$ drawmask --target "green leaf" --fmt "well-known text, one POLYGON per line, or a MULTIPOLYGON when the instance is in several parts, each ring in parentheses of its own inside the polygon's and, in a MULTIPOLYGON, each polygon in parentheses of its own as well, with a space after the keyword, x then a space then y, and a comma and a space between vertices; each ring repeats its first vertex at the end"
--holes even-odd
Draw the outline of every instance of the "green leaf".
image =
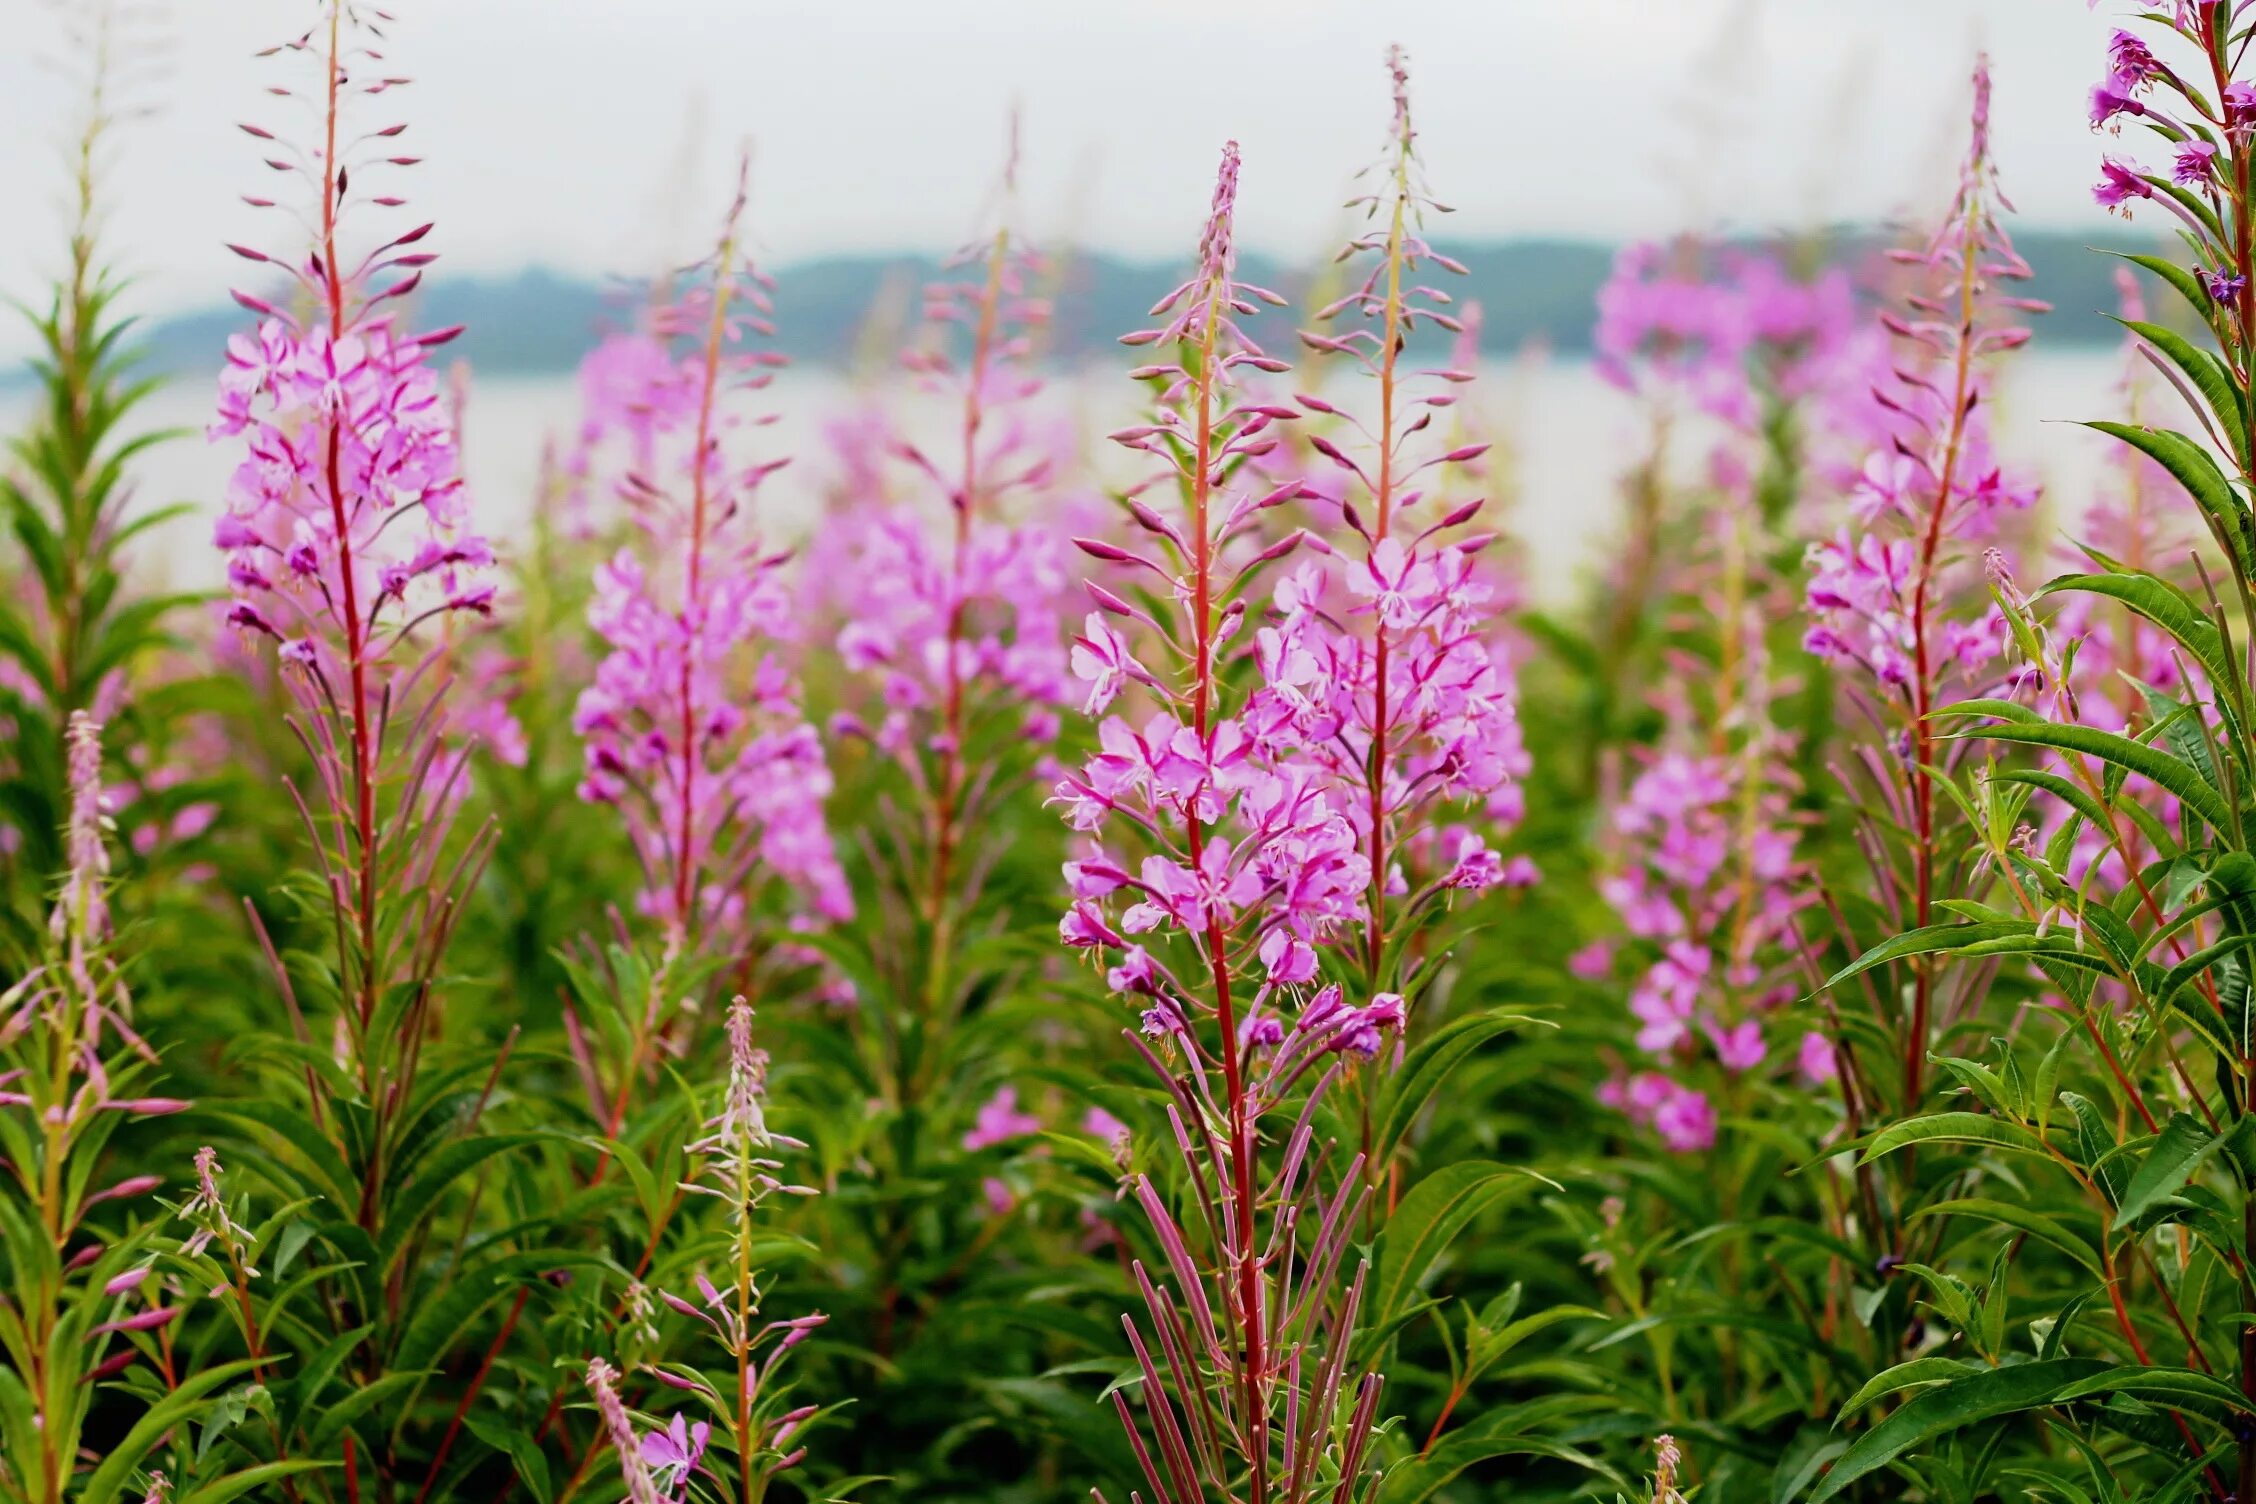
POLYGON ((2094 421, 2084 425, 2120 439, 2156 461, 2184 487, 2219 534, 2237 566, 2245 573, 2256 572, 2256 550, 2246 513, 2227 478, 2207 450, 2179 433, 2116 422, 2094 421))
POLYGON ((1836 1421, 1844 1421, 1876 1401, 1910 1388, 1940 1383, 1983 1370, 1983 1365, 1966 1360, 1935 1356, 1912 1359, 1894 1366, 1874 1376, 1842 1404, 1836 1416, 1836 1421))
POLYGON ((2236 460, 2244 468, 2249 464, 2249 436, 2239 394, 2229 373, 2207 352, 2202 351, 2174 331, 2157 324, 2118 318, 2117 322, 2133 332, 2176 366, 2208 405, 2236 460))
POLYGON ((2213 301, 2192 272, 2175 262, 2161 256, 2110 251, 2105 253, 2139 266, 2160 278, 2175 289, 2204 324, 2208 322, 2213 308, 2213 301))
POLYGON ((456 1179, 498 1154, 557 1136, 539 1133, 483 1136, 449 1143, 429 1155, 420 1173, 386 1203, 380 1245, 381 1267, 388 1271, 398 1258, 410 1235, 456 1179))
POLYGON ((2181 1189, 2221 1142, 2190 1114, 2179 1110, 2172 1115, 2133 1175, 2116 1210, 2116 1227, 2124 1227, 2136 1222, 2181 1189))
POLYGON ((306 1472, 340 1465, 331 1462, 290 1460, 260 1464, 209 1482, 179 1499, 178 1504, 225 1504, 269 1482, 306 1472))
POLYGON ((2034 935, 2037 928, 2032 921, 2013 919, 1967 924, 1938 924, 1912 930, 1883 941, 1828 979, 1821 990, 1827 990, 1885 964, 1911 956, 1954 951, 1968 945, 1993 940, 2034 935))
POLYGON ((2122 735, 2084 726, 2036 723, 1982 726, 1951 734, 1953 739, 1983 739, 2078 752, 2138 774, 2176 796, 2221 834, 2233 831, 2232 814, 2222 795, 2193 765, 2162 750, 2122 735))
POLYGON ((2050 580, 2037 594, 2039 599, 2054 593, 2071 592, 2094 594, 2117 600, 2167 633, 2197 659, 2215 682, 2228 677, 2232 671, 2216 626, 2185 591, 2149 573, 2127 572, 2067 575, 2050 580))
POLYGON ((2069 1256, 2095 1278, 2104 1278, 2103 1265, 2095 1249, 2082 1237, 2049 1216, 2020 1205, 1988 1198, 1970 1197, 1943 1201, 1920 1208, 1912 1213, 1909 1220, 1939 1216, 1964 1216, 1992 1222, 2026 1235, 2069 1256))
POLYGON ((1446 1433, 1433 1451, 1397 1466, 1387 1473, 1376 1496, 1387 1504, 1423 1504, 1474 1464, 1508 1456, 1542 1457, 1566 1462, 1578 1468, 1599 1473, 1620 1488, 1630 1485, 1602 1462, 1549 1437, 1529 1434, 1543 1424, 1584 1411, 1600 1411, 1615 1404, 1602 1395, 1570 1395, 1487 1411, 1456 1432, 1446 1433))
POLYGON ((254 1360, 244 1359, 214 1366, 190 1375, 143 1414, 121 1441, 108 1451, 79 1494, 76 1504, 112 1504, 147 1453, 174 1427, 200 1411, 205 1394, 258 1366, 254 1360))
POLYGON ((1414 1048, 1386 1086, 1371 1141, 1371 1160, 1375 1166, 1386 1166, 1420 1110, 1432 1099, 1449 1077, 1470 1056, 1498 1038, 1531 1021, 1521 1016, 1490 1012, 1453 1020, 1414 1048))
POLYGON ((2184 1405, 2190 1408, 2219 1408, 2231 1413, 2256 1413, 2256 1407, 2236 1388, 2212 1376, 2184 1368, 2168 1368, 2133 1364, 2113 1368, 2063 1388, 2055 1399, 2062 1403, 2103 1394, 2127 1394, 2169 1405, 2184 1405))
POLYGON ((1963 1111, 1934 1114, 1898 1122, 1874 1137, 1859 1162, 1868 1163, 1909 1145, 1931 1142, 1989 1144, 2039 1155, 2045 1154, 2044 1140, 2028 1127, 1986 1114, 1963 1111))
POLYGON ((325 1411, 311 1438, 311 1449, 324 1453, 335 1443, 346 1428, 363 1415, 372 1411, 389 1397, 423 1381, 429 1375, 421 1371, 393 1371, 385 1374, 366 1386, 350 1391, 325 1411))
POLYGON ((1852 1483, 1884 1467, 1909 1450, 1977 1422, 2052 1404, 2060 1391, 2111 1367, 2095 1358, 2059 1358, 1985 1370, 1946 1383, 1917 1396, 1859 1437, 1825 1475, 1807 1504, 1820 1504, 1845 1492, 1852 1483))
POLYGON ((1382 1335, 1403 1313, 1418 1284, 1457 1235, 1480 1214, 1535 1180, 1528 1172, 1492 1162, 1464 1161, 1446 1166, 1418 1183, 1398 1204, 1377 1241, 1376 1298, 1372 1306, 1371 1330, 1382 1335))

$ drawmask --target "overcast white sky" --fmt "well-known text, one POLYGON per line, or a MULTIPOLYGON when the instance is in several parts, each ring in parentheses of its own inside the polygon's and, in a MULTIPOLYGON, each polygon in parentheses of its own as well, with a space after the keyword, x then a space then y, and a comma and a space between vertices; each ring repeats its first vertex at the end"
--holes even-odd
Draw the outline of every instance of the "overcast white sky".
MULTIPOLYGON (((689 226, 712 218, 738 138, 755 137, 757 230, 772 260, 854 249, 944 248, 963 240, 997 164, 1010 99, 1024 104, 1028 214, 1035 230, 1134 253, 1189 252, 1222 139, 1244 143, 1243 237, 1288 253, 1330 241, 1349 174, 1377 148, 1387 109, 1379 58, 1390 39, 1410 48, 1421 133, 1435 189, 1461 211, 1446 231, 1480 237, 1554 233, 1636 236, 1727 223, 1760 227, 1888 217, 1943 191, 1962 132, 1965 74, 1977 44, 1994 54, 1997 147, 2008 185, 2032 222, 2096 226, 2088 190, 2098 149, 2082 114, 2117 0, 2091 15, 2082 0, 1028 0, 384 0, 398 15, 391 59, 416 85, 390 98, 413 123, 401 145, 426 155, 411 191, 450 267, 640 271, 684 244, 678 204, 685 139, 702 140, 689 226)), ((232 122, 276 118, 260 90, 294 65, 251 55, 308 24, 314 0, 168 0, 169 75, 154 92, 163 113, 127 134, 110 185, 113 239, 152 310, 213 301, 238 269, 220 243, 258 233, 236 195, 265 188, 257 148, 232 122)), ((0 281, 0 294, 31 294, 58 258, 61 133, 75 101, 47 58, 60 28, 38 0, 0 0, 0 281)))

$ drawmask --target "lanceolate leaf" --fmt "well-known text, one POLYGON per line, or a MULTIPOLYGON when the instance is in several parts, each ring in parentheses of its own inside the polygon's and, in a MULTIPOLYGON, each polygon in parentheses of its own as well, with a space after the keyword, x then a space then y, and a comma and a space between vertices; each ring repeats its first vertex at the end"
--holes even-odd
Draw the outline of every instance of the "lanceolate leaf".
POLYGON ((2223 1142, 2190 1114, 2182 1111, 2172 1115, 2133 1175, 2115 1214, 2118 1227, 2133 1224, 2183 1187, 2198 1168, 2223 1142))
POLYGON ((1995 1145, 2033 1154, 2044 1153, 2043 1140, 2032 1130, 2002 1118, 1976 1112, 1946 1112, 1897 1122, 1874 1137, 1861 1157, 1866 1164, 1907 1146, 1930 1142, 1995 1145))
POLYGON ((1913 1219, 1960 1216, 1985 1220, 2028 1236, 2067 1255, 2095 1278, 2103 1277, 2103 1265, 2093 1245, 2055 1218, 2031 1208, 1993 1198, 1972 1197, 1947 1200, 1922 1207, 1912 1214, 1913 1219))
POLYGON ((1422 1278, 1455 1238, 1479 1215, 1535 1181, 1526 1171, 1491 1162, 1469 1161, 1450 1165, 1421 1180, 1402 1200, 1388 1219, 1377 1243, 1376 1291, 1367 1327, 1381 1334, 1403 1313, 1422 1278))
POLYGON ((2216 682, 2232 673, 2217 626, 2183 590, 2154 575, 2128 571, 2110 573, 2065 575, 2051 580, 2037 593, 2039 598, 2059 593, 2079 593, 2103 596, 2120 602, 2171 635, 2216 682))
POLYGON ((2084 726, 2045 723, 1984 726, 1953 734, 1961 739, 1983 739, 2078 752, 2144 777, 2177 797, 2215 829, 2228 834, 2233 830, 2232 816, 2222 794, 2190 764, 2162 750, 2122 735, 2084 726))
POLYGON ((2235 458, 2244 468, 2249 463, 2249 436, 2240 397, 2230 373, 2208 352, 2200 350, 2174 331, 2164 326, 2135 320, 2117 320, 2176 366, 2209 407, 2209 415, 2227 440, 2235 458))
POLYGON ((1487 1012, 1452 1021, 1411 1050, 1400 1071, 1386 1081, 1371 1141, 1374 1164, 1389 1164, 1395 1149, 1418 1116, 1457 1068, 1476 1053, 1531 1020, 1517 1015, 1487 1012))
POLYGON ((2115 422, 2096 421, 2085 425, 2119 438, 2156 461, 2183 485, 2224 541, 2236 564, 2245 572, 2256 572, 2256 532, 2251 529, 2248 514, 2230 483, 2207 450, 2181 434, 2115 422))
POLYGON ((1948 953, 1979 942, 2035 935, 2036 924, 2026 920, 2010 919, 1967 924, 1941 924, 1913 930, 1877 944, 1849 966, 1834 974, 1825 984, 1829 989, 1892 961, 1916 955, 1948 953))
POLYGON ((1990 1369, 1949 1381, 1910 1400, 1856 1440, 1819 1482, 1806 1504, 1823 1504, 1911 1449, 1977 1422, 2052 1404, 2063 1389, 2109 1369, 2110 1365, 2090 1358, 2059 1358, 1990 1369))

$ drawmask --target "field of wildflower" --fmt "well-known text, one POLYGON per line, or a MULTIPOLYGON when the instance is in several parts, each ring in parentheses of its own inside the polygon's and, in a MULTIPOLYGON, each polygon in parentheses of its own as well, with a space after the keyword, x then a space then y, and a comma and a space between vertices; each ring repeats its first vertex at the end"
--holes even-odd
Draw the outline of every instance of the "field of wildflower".
POLYGON ((62 278, 31 303, 38 397, 0 469, 0 1496, 7 1504, 903 1502, 1309 1504, 2256 1502, 2256 0, 2155 0, 2092 59, 2095 197, 2155 234, 2118 262, 2120 353, 2097 505, 2063 518, 1992 419, 1995 387, 2044 326, 1991 140, 1989 66, 1970 56, 1946 211, 1882 255, 1690 238, 1626 249, 1591 310, 1598 371, 1638 409, 1650 445, 1593 462, 1622 512, 1588 589, 1536 592, 1515 525, 1511 456, 1482 403, 1481 307, 1422 159, 1412 60, 1373 57, 1352 239, 1292 298, 1241 276, 1235 212, 1262 166, 1220 141, 1203 230, 1105 373, 1061 372, 1047 340, 1068 282, 1016 217, 1017 137, 964 190, 990 214, 888 353, 905 378, 790 446, 753 183, 704 208, 706 255, 647 282, 588 354, 515 528, 464 480, 474 377, 416 312, 446 236, 413 209, 412 113, 372 8, 320 0, 243 107, 244 180, 272 233, 246 245, 203 434, 159 432, 103 235, 107 32, 90 42, 62 278), (176 448, 223 452, 225 491, 159 510, 142 499, 176 448), (209 539, 215 591, 159 590, 144 556, 173 535, 209 539), (902 391, 947 419, 939 443, 887 406, 902 391))

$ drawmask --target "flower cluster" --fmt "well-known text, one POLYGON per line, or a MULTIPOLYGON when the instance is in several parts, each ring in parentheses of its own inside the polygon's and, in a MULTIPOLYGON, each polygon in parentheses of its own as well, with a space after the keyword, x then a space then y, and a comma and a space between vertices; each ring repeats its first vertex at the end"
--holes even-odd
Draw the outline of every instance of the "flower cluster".
MULTIPOLYGON (((1810 898, 1790 815, 1791 781, 1781 763, 1753 745, 1731 758, 1664 751, 1640 773, 1613 814, 1614 827, 1633 859, 1601 882, 1601 891, 1647 959, 1631 989, 1630 1008, 1639 1025, 1635 1041, 1658 1065, 1609 1084, 1601 1098, 1657 1132, 1671 1149, 1694 1152, 1713 1145, 1717 1116, 1707 1093, 1691 1081, 1703 1061, 1734 1077, 1758 1069, 1770 1056, 1771 1015, 1793 999, 1798 989, 1781 968, 1795 953, 1794 926, 1810 898)), ((1804 1078, 1813 1084, 1831 1076, 1830 1054, 1821 1035, 1803 1038, 1797 1059, 1804 1078)))
POLYGON ((1852 518, 1830 539, 1811 546, 1805 647, 1818 657, 1857 669, 1881 686, 1885 698, 1900 707, 1923 745, 1937 687, 1949 669, 1973 684, 2005 646, 2005 622, 1995 609, 1953 616, 1954 588, 1965 588, 1963 544, 1993 535, 2002 513, 2030 508, 2037 497, 2034 483, 2006 469, 1990 448, 1987 395, 1992 358, 2026 343, 2031 331, 1999 315, 2043 311, 2046 304, 1996 291, 1995 283, 2025 280, 2030 274, 1998 217, 2010 205, 1999 190, 1988 150, 1989 79, 1986 60, 1976 74, 1973 136, 1947 223, 1923 250, 1895 253, 1925 280, 1908 298, 1908 315, 1883 314, 1882 323, 1897 340, 1899 358, 1874 399, 1893 416, 1887 445, 1869 456, 1850 499, 1852 518))
POLYGON ((1364 263, 1353 289, 1323 309, 1302 343, 1321 356, 1345 359, 1376 388, 1377 424, 1367 424, 1324 396, 1302 394, 1299 408, 1338 433, 1308 439, 1333 476, 1303 489, 1320 507, 1337 507, 1345 539, 1311 538, 1320 559, 1303 561, 1274 589, 1271 619, 1254 634, 1262 682, 1247 709, 1248 732, 1281 766, 1310 769, 1354 830, 1373 886, 1366 905, 1366 968, 1374 980, 1388 927, 1387 899, 1414 894, 1406 857, 1428 857, 1409 909, 1444 891, 1490 887, 1504 880, 1504 862, 1468 829, 1440 847, 1428 840, 1432 810, 1491 803, 1516 814, 1511 788, 1530 766, 1516 714, 1516 688, 1497 628, 1498 595, 1478 560, 1492 539, 1467 531, 1484 502, 1450 495, 1453 476, 1485 455, 1488 444, 1440 442, 1434 418, 1456 407, 1476 374, 1458 350, 1456 365, 1407 368, 1402 357, 1422 329, 1464 334, 1448 293, 1419 281, 1429 267, 1461 275, 1463 266, 1432 248, 1422 233, 1424 215, 1441 209, 1424 182, 1410 110, 1406 58, 1396 48, 1387 56, 1394 109, 1376 190, 1349 201, 1371 224, 1342 249, 1339 260, 1364 263))
POLYGON ((624 438, 628 460, 615 485, 640 536, 598 569, 588 621, 609 650, 575 708, 574 725, 587 744, 582 798, 620 807, 645 870, 642 909, 663 923, 672 942, 739 934, 761 879, 769 879, 823 920, 845 917, 852 905, 821 810, 832 781, 817 733, 801 712, 796 682, 778 649, 791 638, 792 601, 780 574, 788 556, 764 550, 749 524, 756 489, 783 461, 749 462, 732 452, 732 435, 763 420, 739 411, 730 398, 764 388, 780 358, 749 343, 770 331, 767 283, 738 253, 741 188, 717 251, 675 297, 653 308, 643 335, 612 340, 592 354, 590 431, 624 438))
POLYGON ((1260 495, 1226 489, 1225 477, 1275 443, 1267 430, 1293 411, 1251 402, 1220 412, 1220 384, 1237 367, 1280 369, 1238 326, 1262 292, 1234 282, 1231 233, 1238 160, 1234 145, 1226 151, 1202 250, 1201 277, 1172 291, 1158 309, 1176 314, 1168 327, 1127 336, 1133 344, 1171 340, 1192 348, 1191 365, 1162 362, 1139 373, 1165 384, 1154 420, 1116 433, 1118 442, 1165 457, 1190 496, 1189 514, 1171 519, 1137 495, 1129 503, 1137 524, 1164 542, 1172 565, 1093 539, 1081 543, 1094 556, 1149 571, 1189 611, 1180 634, 1167 633, 1148 609, 1093 583, 1097 605, 1071 648, 1072 671, 1089 686, 1083 709, 1100 720, 1098 750, 1055 789, 1072 828, 1095 835, 1125 825, 1154 848, 1138 862, 1098 844, 1066 870, 1074 903, 1061 928, 1067 944, 1126 951, 1109 974, 1117 990, 1151 999, 1146 1031, 1162 1036, 1186 1031, 1194 989, 1163 986, 1159 963, 1128 937, 1160 932, 1184 938, 1219 966, 1233 949, 1257 952, 1273 984, 1302 985, 1316 976, 1314 947, 1359 915, 1371 871, 1355 830, 1318 767, 1286 756, 1251 728, 1252 702, 1243 718, 1224 714, 1216 693, 1221 657, 1244 623, 1243 603, 1217 610, 1217 600, 1290 546, 1252 547, 1259 513, 1295 497, 1296 480, 1260 495), (1115 620, 1148 627, 1184 653, 1190 686, 1179 692, 1148 668, 1115 620), (1160 704, 1140 725, 1108 709, 1131 682, 1160 704), (1179 478, 1171 459, 1180 437, 1194 455, 1179 478), (1215 576, 1224 558, 1236 559, 1227 592, 1215 576))
POLYGON ((867 732, 879 747, 896 758, 913 759, 921 752, 944 752, 954 744, 949 732, 926 725, 946 720, 951 702, 962 721, 970 690, 1022 708, 1018 732, 1036 746, 1053 740, 1059 723, 1054 708, 1070 698, 1066 643, 1060 629, 1058 606, 1070 579, 1064 538, 1042 527, 983 520, 967 527, 959 553, 937 544, 915 509, 901 506, 855 519, 844 568, 837 577, 846 621, 838 634, 837 649, 847 668, 875 677, 884 718, 867 732))
POLYGON ((459 331, 413 336, 402 331, 383 301, 413 288, 420 270, 371 295, 367 279, 431 259, 425 253, 393 253, 424 238, 426 225, 380 246, 349 279, 333 268, 333 238, 295 273, 331 310, 329 321, 305 327, 260 298, 238 296, 267 315, 254 333, 230 336, 212 439, 239 440, 244 454, 232 475, 214 541, 228 556, 232 625, 277 641, 283 661, 307 672, 333 701, 347 679, 385 662, 427 621, 453 613, 491 614, 493 553, 466 518, 453 426, 426 353, 459 331))
POLYGON ((1794 401, 1820 394, 1837 382, 1839 367, 1857 360, 1864 328, 1853 283, 1845 270, 1830 267, 1809 280, 1797 279, 1774 255, 1709 246, 1689 239, 1669 243, 1641 242, 1623 248, 1600 292, 1593 341, 1598 372, 1615 387, 1652 394, 1682 392, 1697 409, 1742 430, 1755 428, 1766 401, 1794 401))

